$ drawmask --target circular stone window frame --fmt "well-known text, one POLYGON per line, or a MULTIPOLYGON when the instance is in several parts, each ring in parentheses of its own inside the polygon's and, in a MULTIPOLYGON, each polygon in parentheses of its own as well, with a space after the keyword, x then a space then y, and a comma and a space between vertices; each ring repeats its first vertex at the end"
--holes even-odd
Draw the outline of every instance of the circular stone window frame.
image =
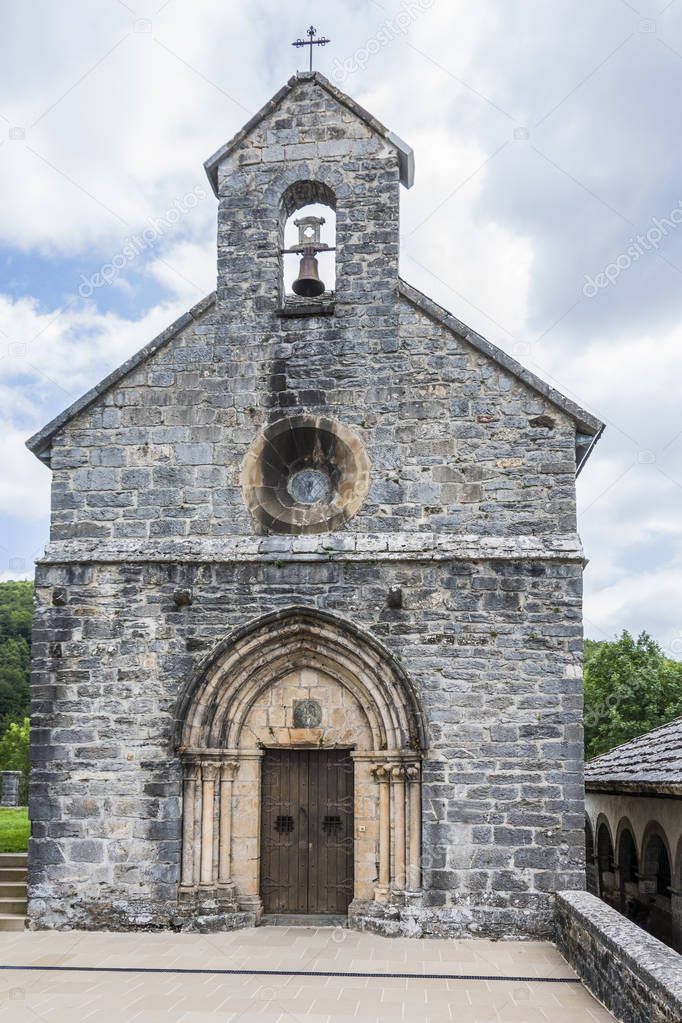
POLYGON ((368 495, 370 479, 370 463, 361 439, 345 425, 325 417, 302 414, 280 419, 269 425, 257 435, 245 457, 242 470, 241 481, 245 504, 256 522, 268 532, 284 534, 315 534, 339 529, 357 513, 368 495), (322 471, 327 475, 330 485, 328 499, 310 504, 298 503, 290 492, 289 485, 292 476, 306 468, 322 471))

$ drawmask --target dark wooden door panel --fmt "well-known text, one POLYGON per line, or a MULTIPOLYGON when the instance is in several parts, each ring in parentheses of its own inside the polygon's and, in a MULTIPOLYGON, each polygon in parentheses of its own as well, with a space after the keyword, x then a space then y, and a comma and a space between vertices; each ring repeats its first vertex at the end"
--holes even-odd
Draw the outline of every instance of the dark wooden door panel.
POLYGON ((267 913, 345 913, 353 895, 353 764, 348 751, 309 751, 267 750, 263 759, 261 841, 261 893, 267 913))
POLYGON ((345 913, 353 894, 353 765, 347 751, 316 751, 311 753, 310 796, 311 825, 310 832, 309 897, 309 912, 322 913, 345 913))
POLYGON ((307 855, 301 855, 300 844, 303 837, 307 848, 307 825, 301 810, 301 797, 307 797, 307 771, 304 763, 288 755, 288 751, 267 751, 263 764, 262 801, 261 886, 265 909, 269 913, 307 912, 307 855))

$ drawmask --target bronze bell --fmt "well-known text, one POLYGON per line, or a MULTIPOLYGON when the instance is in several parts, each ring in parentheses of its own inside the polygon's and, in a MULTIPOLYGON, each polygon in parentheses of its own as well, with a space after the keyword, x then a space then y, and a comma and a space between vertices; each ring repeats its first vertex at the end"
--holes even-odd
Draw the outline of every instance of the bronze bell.
POLYGON ((309 298, 317 297, 323 294, 326 286, 319 276, 318 260, 313 249, 305 249, 302 254, 298 278, 292 283, 292 290, 296 295, 309 298))
POLYGON ((318 297, 325 292, 325 283, 320 280, 318 261, 315 255, 321 251, 334 251, 325 243, 321 241, 321 228, 325 221, 323 217, 307 216, 294 220, 294 224, 299 230, 299 243, 288 250, 282 251, 300 254, 301 258, 298 279, 292 283, 292 289, 295 294, 302 297, 311 298, 318 297))

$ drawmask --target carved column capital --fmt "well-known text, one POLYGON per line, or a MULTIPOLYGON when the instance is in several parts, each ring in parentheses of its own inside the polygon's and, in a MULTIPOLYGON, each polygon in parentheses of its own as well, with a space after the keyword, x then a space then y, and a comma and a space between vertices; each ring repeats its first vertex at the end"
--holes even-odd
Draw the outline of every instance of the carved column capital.
POLYGON ((396 764, 391 766, 390 772, 392 781, 395 783, 404 783, 406 779, 406 769, 404 765, 400 764, 396 764))
POLYGON ((197 781, 199 777, 199 764, 195 761, 184 760, 182 763, 183 780, 188 782, 197 781))
POLYGON ((220 777, 223 782, 233 781, 239 769, 239 762, 234 760, 220 762, 220 777))
POLYGON ((220 764, 209 761, 202 761, 201 765, 202 773, 202 781, 213 782, 217 780, 220 768, 220 764))
POLYGON ((376 782, 380 784, 390 782, 390 765, 383 764, 379 764, 372 769, 371 773, 376 782))
POLYGON ((419 782, 421 774, 420 767, 418 764, 413 763, 406 765, 405 770, 406 780, 411 783, 419 782))

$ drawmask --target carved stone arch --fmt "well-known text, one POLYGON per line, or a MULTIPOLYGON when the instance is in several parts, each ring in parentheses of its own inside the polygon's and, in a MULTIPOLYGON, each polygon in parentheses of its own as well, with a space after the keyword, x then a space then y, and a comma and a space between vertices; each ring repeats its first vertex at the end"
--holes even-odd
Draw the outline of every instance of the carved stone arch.
POLYGON ((647 823, 642 837, 640 857, 641 872, 644 877, 651 878, 656 876, 658 864, 655 852, 660 847, 658 845, 659 840, 667 859, 667 868, 672 878, 673 860, 670 845, 667 834, 659 822, 654 819, 647 823))
POLYGON ((409 678, 396 660, 376 639, 342 617, 303 606, 296 606, 266 615, 237 630, 218 645, 198 667, 178 702, 174 740, 176 749, 237 747, 246 712, 263 688, 287 671, 295 668, 324 665, 324 670, 346 688, 354 687, 371 724, 375 751, 422 750, 426 745, 426 736, 419 704, 409 678))
POLYGON ((597 816, 595 824, 595 847, 598 856, 599 852, 599 836, 603 825, 610 845, 612 856, 615 856, 615 847, 614 838, 610 822, 607 816, 601 811, 597 816))
POLYGON ((652 820, 647 825, 642 836, 642 852, 640 862, 640 888, 648 911, 645 926, 648 931, 665 943, 679 946, 681 936, 679 908, 673 877, 674 863, 668 837, 664 829, 658 821, 652 820))
POLYGON ((617 826, 614 847, 615 864, 620 867, 620 852, 621 842, 624 832, 629 832, 631 838, 634 846, 638 862, 640 857, 635 829, 629 817, 625 816, 620 818, 617 826))
POLYGON ((615 854, 613 836, 610 824, 606 816, 601 812, 597 818, 595 832, 596 857, 598 874, 599 894, 601 898, 610 903, 614 903, 617 899, 614 865, 615 854))
POLYGON ((174 744, 184 769, 182 882, 179 897, 223 899, 236 911, 260 912, 260 877, 261 759, 268 750, 311 751, 344 750, 354 773, 355 805, 362 820, 355 837, 357 871, 353 879, 353 899, 386 901, 394 890, 415 892, 421 888, 421 758, 427 739, 416 693, 401 666, 377 640, 344 618, 303 605, 268 614, 233 632, 202 661, 185 687, 177 706, 174 744), (305 703, 315 706, 311 720, 296 721, 297 707, 305 703))
POLYGON ((288 217, 302 207, 317 204, 329 206, 332 210, 336 210, 336 193, 329 183, 325 182, 316 174, 317 176, 304 179, 298 178, 288 183, 280 196, 280 201, 284 214, 288 217))
POLYGON ((615 853, 615 861, 620 897, 620 911, 629 916, 634 914, 638 905, 638 884, 640 868, 640 863, 635 835, 635 831, 629 818, 625 816, 619 820, 616 834, 615 853))
POLYGON ((309 202, 320 202, 337 210, 337 206, 349 202, 352 196, 351 189, 342 172, 332 164, 318 163, 314 167, 302 165, 283 167, 265 189, 264 198, 268 205, 277 206, 288 216, 301 205, 292 205, 292 201, 298 203, 296 196, 313 196, 309 202))
POLYGON ((595 842, 593 828, 588 814, 586 812, 585 817, 585 846, 586 862, 588 866, 593 865, 595 854, 595 842))

